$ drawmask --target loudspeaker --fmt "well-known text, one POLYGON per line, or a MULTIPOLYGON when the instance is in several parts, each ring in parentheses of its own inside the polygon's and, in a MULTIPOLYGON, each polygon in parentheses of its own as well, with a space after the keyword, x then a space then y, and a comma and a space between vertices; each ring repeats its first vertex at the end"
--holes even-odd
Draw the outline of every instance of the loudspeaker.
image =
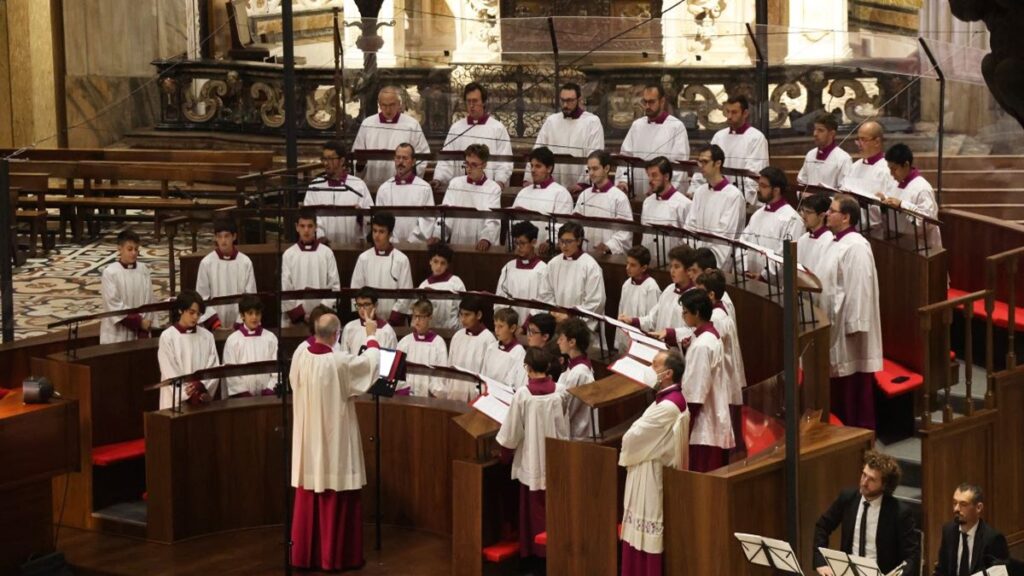
POLYGON ((28 377, 23 382, 23 401, 27 404, 44 403, 48 402, 50 398, 54 396, 54 391, 52 383, 46 377, 28 377))

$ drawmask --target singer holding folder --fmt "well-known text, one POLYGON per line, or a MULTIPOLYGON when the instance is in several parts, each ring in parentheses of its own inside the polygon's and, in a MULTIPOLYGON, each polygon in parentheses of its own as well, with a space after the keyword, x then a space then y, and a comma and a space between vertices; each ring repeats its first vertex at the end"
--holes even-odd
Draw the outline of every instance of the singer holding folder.
POLYGON ((837 527, 842 526, 839 550, 848 554, 875 559, 880 569, 887 574, 905 560, 906 564, 903 574, 912 575, 918 573, 919 543, 911 510, 892 496, 902 474, 894 457, 871 450, 866 453, 858 488, 843 490, 832 504, 816 522, 814 534, 814 567, 820 576, 835 576, 818 549, 822 547, 829 548, 829 536, 837 527))
POLYGON ((984 495, 982 489, 974 484, 962 483, 955 491, 953 497, 954 520, 943 526, 938 560, 933 576, 969 576, 994 566, 1004 564, 1009 557, 1007 541, 1004 535, 980 518, 984 508, 984 495))

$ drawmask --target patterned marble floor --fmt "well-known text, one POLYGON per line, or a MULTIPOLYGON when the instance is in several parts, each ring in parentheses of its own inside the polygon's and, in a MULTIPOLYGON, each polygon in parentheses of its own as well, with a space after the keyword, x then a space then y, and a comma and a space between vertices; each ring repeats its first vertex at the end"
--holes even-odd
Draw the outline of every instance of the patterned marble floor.
MULTIPOLYGON (((102 310, 102 299, 100 295, 101 273, 104 267, 116 260, 116 237, 121 229, 106 229, 100 238, 85 244, 59 244, 44 257, 27 259, 26 263, 14 270, 15 337, 18 339, 47 334, 46 324, 67 318, 95 313, 102 310)), ((168 271, 166 242, 156 243, 151 228, 143 226, 135 229, 142 239, 140 259, 150 268, 156 299, 168 298, 168 271)), ((200 251, 212 248, 212 234, 200 235, 200 251)), ((187 240, 176 245, 176 258, 190 251, 187 240)))

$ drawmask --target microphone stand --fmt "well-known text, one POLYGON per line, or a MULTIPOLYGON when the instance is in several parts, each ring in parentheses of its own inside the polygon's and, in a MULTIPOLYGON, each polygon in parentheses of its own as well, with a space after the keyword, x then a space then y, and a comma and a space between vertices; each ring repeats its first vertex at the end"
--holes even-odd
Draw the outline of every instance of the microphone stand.
POLYGON ((381 444, 381 418, 380 397, 393 397, 397 386, 397 380, 388 378, 384 376, 379 376, 375 383, 371 386, 369 393, 374 397, 375 411, 375 430, 373 439, 375 451, 375 542, 375 550, 380 551, 382 547, 382 486, 381 457, 382 451, 381 444))

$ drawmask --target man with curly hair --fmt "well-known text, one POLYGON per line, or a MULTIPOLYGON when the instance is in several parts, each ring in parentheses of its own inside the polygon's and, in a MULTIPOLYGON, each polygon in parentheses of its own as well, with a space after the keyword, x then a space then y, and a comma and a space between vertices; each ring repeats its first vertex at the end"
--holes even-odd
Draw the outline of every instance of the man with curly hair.
POLYGON ((875 559, 880 569, 887 574, 902 562, 906 562, 903 574, 918 574, 919 543, 911 510, 892 495, 901 479, 900 466, 892 456, 871 450, 866 453, 858 487, 843 490, 829 508, 817 521, 814 533, 814 567, 820 576, 835 576, 818 550, 820 546, 828 549, 830 535, 837 527, 842 526, 840 550, 848 554, 875 559))

